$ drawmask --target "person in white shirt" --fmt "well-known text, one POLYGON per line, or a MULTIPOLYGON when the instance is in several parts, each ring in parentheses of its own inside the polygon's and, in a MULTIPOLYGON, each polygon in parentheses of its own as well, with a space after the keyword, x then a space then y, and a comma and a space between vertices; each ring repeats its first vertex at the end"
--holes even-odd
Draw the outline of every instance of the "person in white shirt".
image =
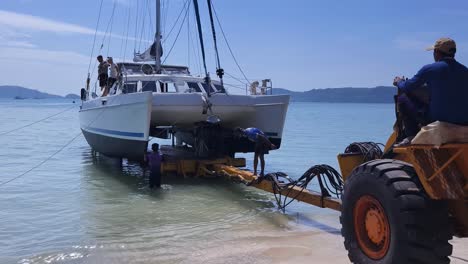
POLYGON ((113 62, 113 58, 109 56, 107 61, 109 65, 110 72, 107 88, 108 86, 110 90, 119 77, 119 69, 117 65, 113 62))

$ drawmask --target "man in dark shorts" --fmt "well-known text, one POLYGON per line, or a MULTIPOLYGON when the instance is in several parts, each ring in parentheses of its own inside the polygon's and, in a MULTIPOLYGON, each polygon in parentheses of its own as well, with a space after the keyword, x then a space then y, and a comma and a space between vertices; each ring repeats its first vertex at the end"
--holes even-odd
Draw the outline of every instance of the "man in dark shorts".
POLYGON ((163 160, 163 157, 159 150, 159 144, 155 143, 153 144, 152 145, 152 152, 148 152, 145 156, 145 161, 148 162, 150 169, 149 186, 152 190, 154 187, 159 188, 161 187, 161 164, 163 160))
POLYGON ((237 128, 237 131, 241 132, 241 135, 245 136, 251 141, 255 143, 254 154, 254 175, 257 175, 258 159, 260 159, 261 165, 261 171, 260 176, 264 175, 265 162, 264 157, 265 154, 269 154, 269 150, 276 149, 276 146, 270 142, 268 138, 265 136, 264 132, 257 128, 247 128, 245 129, 237 128))
POLYGON ((104 60, 102 55, 96 56, 99 63, 98 68, 98 75, 99 85, 101 89, 102 95, 102 96, 106 96, 108 93, 108 70, 109 64, 105 61, 104 60))

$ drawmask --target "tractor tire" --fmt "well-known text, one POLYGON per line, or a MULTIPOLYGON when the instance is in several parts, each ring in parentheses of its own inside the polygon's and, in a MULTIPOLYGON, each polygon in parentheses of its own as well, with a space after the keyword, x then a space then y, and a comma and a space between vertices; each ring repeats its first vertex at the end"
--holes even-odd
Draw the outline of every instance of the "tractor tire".
POLYGON ((449 257, 452 252, 452 245, 448 242, 452 237, 447 202, 432 200, 426 195, 413 168, 410 164, 401 161, 388 159, 381 159, 368 162, 356 168, 345 182, 342 200, 342 211, 340 219, 342 226, 341 232, 344 239, 344 245, 348 252, 348 256, 352 263, 367 264, 396 264, 419 263, 439 264, 450 263, 449 257))

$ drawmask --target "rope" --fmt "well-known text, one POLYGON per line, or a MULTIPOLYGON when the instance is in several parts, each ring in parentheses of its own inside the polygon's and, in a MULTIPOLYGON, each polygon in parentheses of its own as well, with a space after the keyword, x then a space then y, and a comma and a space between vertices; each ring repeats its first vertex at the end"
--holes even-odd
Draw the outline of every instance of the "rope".
POLYGON ((102 8, 103 4, 103 0, 101 0, 99 11, 98 18, 95 31, 93 42, 93 45, 90 58, 88 69, 88 75, 90 72, 90 70, 94 53, 95 46, 96 42, 98 28, 100 21, 102 8))
POLYGON ((138 26, 139 10, 139 0, 137 0, 136 7, 136 12, 135 23, 135 27, 134 44, 134 52, 137 52, 135 51, 137 44, 137 36, 138 26))
POLYGON ((190 34, 190 43, 192 47, 195 58, 197 68, 198 72, 199 76, 200 75, 202 71, 201 68, 201 62, 200 64, 201 58, 200 51, 198 42, 193 40, 192 35, 194 35, 195 34, 190 34))
POLYGON ((243 84, 245 85, 249 83, 247 83, 243 81, 239 78, 232 75, 227 72, 224 73, 229 76, 231 78, 241 83, 242 84, 243 84))
POLYGON ((51 159, 56 155, 61 152, 64 148, 71 144, 77 137, 81 135, 81 132, 75 136, 68 142, 63 146, 47 158, 30 169, 17 176, 6 181, 0 183, 0 187, 1 187, 13 181, 22 177, 28 173, 39 167, 51 159))
POLYGON ((163 41, 164 44, 166 40, 169 39, 170 36, 174 29, 178 23, 178 22, 180 19, 180 18, 184 11, 186 6, 189 1, 190 0, 185 0, 183 7, 179 13, 175 22, 171 28, 168 34, 167 33, 163 41))
POLYGON ((184 23, 187 17, 189 12, 190 4, 187 7, 184 18, 183 19, 181 23, 180 27, 173 43, 165 58, 162 63, 163 64, 165 63, 172 51, 177 41, 182 29, 184 25, 184 23))
MULTIPOLYGON (((0 187, 22 177, 28 173, 39 167, 51 159, 72 143, 76 138, 82 134, 81 130, 77 135, 76 135, 69 141, 55 152, 47 158, 41 162, 37 164, 30 169, 15 177, 9 180, 0 183, 0 187)), ((96 118, 91 121, 86 127, 87 127, 93 124, 108 108, 103 108, 100 113, 96 116, 96 118)))
POLYGON ((221 31, 226 44, 233 59, 239 70, 248 84, 250 84, 249 80, 246 76, 244 72, 240 66, 232 50, 225 34, 219 19, 215 8, 212 2, 211 6, 212 4, 213 11, 215 15, 217 21, 221 31))
MULTIPOLYGON (((103 47, 104 47, 104 43, 106 39, 107 35, 109 32, 109 28, 113 20, 114 14, 115 13, 116 1, 114 1, 114 3, 112 13, 106 28, 106 30, 102 39, 101 45, 99 51, 102 51, 103 47)), ((97 65, 97 61, 96 59, 93 68, 93 70, 90 76, 90 79, 92 79, 94 73, 97 65)))
POLYGON ((127 47, 128 41, 128 37, 130 29, 131 14, 130 10, 131 11, 130 7, 129 6, 128 13, 127 30, 126 34, 125 45, 124 51, 123 54, 123 58, 124 62, 126 61, 127 47))
POLYGON ((110 20, 110 28, 108 42, 107 47, 107 51, 106 56, 109 56, 110 45, 112 37, 113 23, 114 16, 117 2, 118 1, 114 0, 113 8, 112 13, 110 20))
MULTIPOLYGON (((145 26, 146 17, 146 13, 144 13, 145 7, 142 7, 143 16, 142 21, 142 25, 139 41, 138 48, 139 52, 141 48, 141 45, 143 37, 145 26)), ((147 2, 145 3, 147 4, 147 2)), ((147 5, 145 6, 147 7, 147 5)))
POLYGON ((67 108, 59 112, 41 119, 31 123, 14 129, 0 133, 0 137, 1 136, 17 131, 30 126, 34 125, 38 123, 46 120, 56 116, 65 112, 69 110, 74 108, 76 106, 72 106, 72 107, 67 108))

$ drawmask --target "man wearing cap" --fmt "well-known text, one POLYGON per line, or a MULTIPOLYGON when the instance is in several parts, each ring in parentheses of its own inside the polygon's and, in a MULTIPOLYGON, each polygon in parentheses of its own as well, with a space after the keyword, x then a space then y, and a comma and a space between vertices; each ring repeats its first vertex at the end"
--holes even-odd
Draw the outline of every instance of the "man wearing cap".
MULTIPOLYGON (((435 62, 422 67, 414 77, 410 79, 406 79, 403 77, 395 77, 393 84, 400 89, 403 95, 398 97, 398 101, 405 101, 409 98, 404 96, 411 93, 422 87, 431 95, 428 104, 427 114, 425 118, 425 124, 421 124, 416 117, 417 113, 413 112, 419 107, 413 107, 409 104, 402 103, 406 106, 401 109, 404 116, 403 121, 407 138, 403 140, 400 144, 409 144, 411 140, 419 131, 419 126, 424 125, 436 121, 440 121, 452 123, 460 125, 468 125, 468 70, 466 67, 455 60, 456 46, 455 41, 449 38, 440 38, 435 44, 426 50, 432 50, 435 62)), ((417 101, 413 106, 418 105, 417 101)))

